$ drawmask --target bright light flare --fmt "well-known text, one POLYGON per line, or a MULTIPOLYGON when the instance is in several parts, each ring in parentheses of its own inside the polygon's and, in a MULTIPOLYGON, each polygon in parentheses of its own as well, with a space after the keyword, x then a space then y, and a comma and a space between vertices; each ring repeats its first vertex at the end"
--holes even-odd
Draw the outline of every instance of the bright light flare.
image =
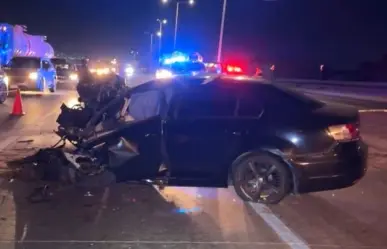
POLYGON ((69 78, 70 78, 71 81, 78 81, 78 75, 76 74, 70 74, 69 78))
POLYGON ((100 69, 97 69, 96 71, 97 75, 105 75, 110 73, 110 69, 108 68, 104 68, 100 69))
POLYGON ((126 75, 128 76, 132 76, 134 73, 134 68, 129 66, 129 68, 128 66, 125 70, 126 75))
POLYGON ((30 78, 28 79, 35 80, 39 77, 38 76, 37 72, 31 72, 28 77, 30 78))
POLYGON ((159 37, 163 36, 162 35, 162 32, 159 31, 155 34, 159 37))
POLYGON ((188 3, 190 5, 194 5, 195 3, 195 1, 193 0, 189 0, 188 3))
POLYGON ((66 104, 69 108, 73 108, 75 106, 80 104, 78 100, 78 98, 72 98, 68 100, 66 104))
POLYGON ((3 80, 6 85, 10 84, 9 83, 9 78, 6 76, 4 76, 3 80))
POLYGON ((157 70, 156 73, 156 78, 159 79, 163 79, 172 78, 173 76, 172 72, 168 71, 170 70, 163 69, 159 69, 161 70, 157 70))
POLYGON ((164 4, 166 4, 170 1, 166 0, 162 0, 160 1, 164 4))
POLYGON ((167 20, 165 19, 163 19, 162 22, 163 24, 167 24, 167 20))

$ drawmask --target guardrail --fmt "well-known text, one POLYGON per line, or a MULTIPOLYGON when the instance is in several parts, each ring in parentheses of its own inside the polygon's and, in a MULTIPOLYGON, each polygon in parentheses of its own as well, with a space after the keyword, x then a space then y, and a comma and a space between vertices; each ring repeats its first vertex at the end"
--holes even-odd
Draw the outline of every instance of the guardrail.
POLYGON ((323 95, 340 98, 344 97, 347 98, 371 101, 387 102, 387 82, 356 82, 334 81, 311 80, 299 79, 279 79, 273 82, 273 84, 277 84, 283 86, 289 87, 302 92, 312 94, 323 95))
POLYGON ((335 86, 351 88, 380 88, 387 89, 387 82, 371 82, 349 81, 339 81, 325 80, 303 79, 282 79, 280 78, 275 80, 275 83, 283 84, 302 85, 318 85, 323 87, 326 86, 335 86))

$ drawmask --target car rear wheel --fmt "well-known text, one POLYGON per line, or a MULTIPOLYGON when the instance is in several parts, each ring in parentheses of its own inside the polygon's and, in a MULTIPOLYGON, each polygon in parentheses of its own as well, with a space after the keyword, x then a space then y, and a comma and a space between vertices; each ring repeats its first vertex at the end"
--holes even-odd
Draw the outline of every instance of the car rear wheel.
POLYGON ((263 203, 268 204, 274 204, 278 203, 289 193, 291 185, 291 175, 287 166, 280 160, 270 154, 262 153, 252 153, 234 164, 232 170, 232 178, 235 191, 242 200, 246 201, 263 203))
POLYGON ((0 83, 0 104, 4 103, 6 100, 8 96, 8 88, 6 84, 2 83, 0 83))

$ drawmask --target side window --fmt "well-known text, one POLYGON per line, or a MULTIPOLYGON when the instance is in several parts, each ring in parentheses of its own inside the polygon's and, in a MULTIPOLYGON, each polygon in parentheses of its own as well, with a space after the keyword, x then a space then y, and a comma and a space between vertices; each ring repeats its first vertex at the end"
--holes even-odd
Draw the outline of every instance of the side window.
POLYGON ((161 92, 157 90, 152 90, 144 92, 134 94, 130 97, 129 110, 128 108, 129 115, 133 117, 136 120, 142 120, 150 118, 155 116, 162 115, 165 107, 165 103, 163 103, 163 96, 161 92))
POLYGON ((234 116, 236 105, 236 99, 233 95, 229 94, 213 94, 206 92, 198 91, 186 93, 180 96, 179 101, 177 113, 174 114, 180 119, 192 118, 207 117, 229 117, 234 116))
POLYGON ((257 96, 254 97, 250 96, 244 96, 239 99, 238 104, 238 116, 240 117, 259 118, 262 114, 264 110, 263 104, 261 99, 257 96))

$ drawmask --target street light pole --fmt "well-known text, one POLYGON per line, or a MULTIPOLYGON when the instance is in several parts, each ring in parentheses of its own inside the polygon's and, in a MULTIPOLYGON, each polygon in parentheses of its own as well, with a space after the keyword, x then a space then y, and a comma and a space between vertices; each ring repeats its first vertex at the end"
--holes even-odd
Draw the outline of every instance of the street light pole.
POLYGON ((149 57, 150 67, 152 67, 153 61, 153 47, 154 33, 152 32, 145 32, 145 34, 150 36, 150 42, 149 53, 149 57))
POLYGON ((162 41, 162 34, 163 36, 162 27, 162 22, 160 21, 159 36, 159 56, 161 55, 162 41))
POLYGON ((223 41, 224 31, 224 27, 226 12, 227 4, 227 0, 223 0, 223 7, 221 23, 220 32, 218 48, 217 61, 217 62, 221 62, 222 52, 223 41))
POLYGON ((176 49, 177 35, 178 25, 179 11, 180 3, 181 2, 177 1, 176 6, 175 24, 174 37, 174 50, 176 49))
POLYGON ((153 35, 155 34, 151 33, 150 36, 150 50, 151 58, 153 55, 153 35))
POLYGON ((166 24, 167 24, 167 20, 165 19, 158 19, 155 21, 159 22, 160 25, 159 30, 157 34, 159 37, 159 57, 161 54, 162 43, 163 29, 163 25, 166 24))
MULTIPOLYGON (((174 51, 176 48, 177 42, 177 38, 178 24, 179 18, 180 4, 187 4, 191 6, 193 6, 195 4, 195 0, 176 0, 176 10, 175 19, 174 36, 174 51)), ((169 0, 162 0, 163 5, 164 4, 166 4, 171 1, 169 0)))

